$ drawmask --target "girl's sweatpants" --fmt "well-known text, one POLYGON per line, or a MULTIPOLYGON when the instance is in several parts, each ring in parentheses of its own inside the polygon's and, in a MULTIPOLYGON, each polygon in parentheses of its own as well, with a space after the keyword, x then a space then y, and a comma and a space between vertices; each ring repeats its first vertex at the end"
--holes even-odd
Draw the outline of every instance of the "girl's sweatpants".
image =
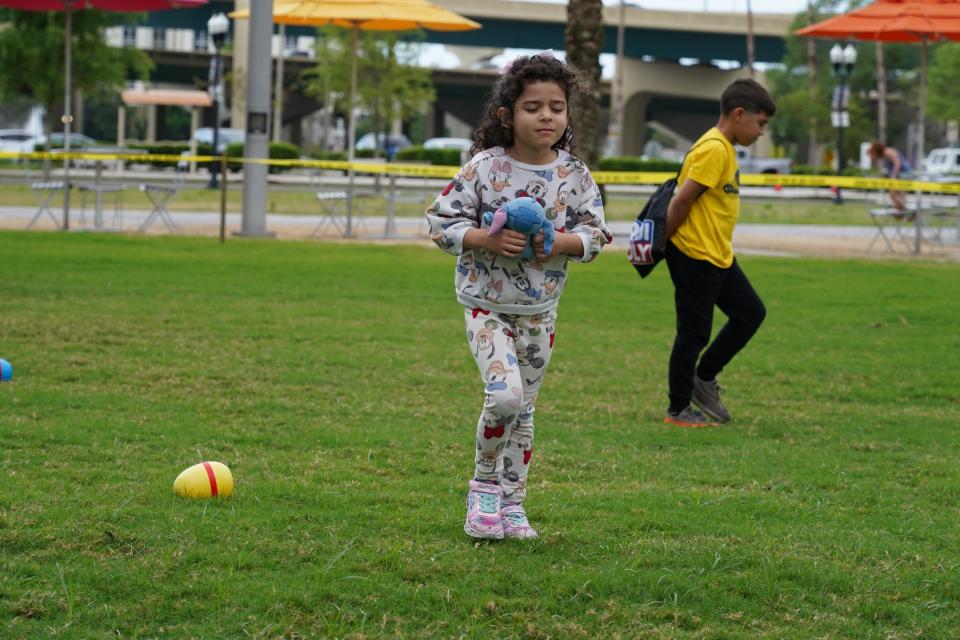
POLYGON ((477 363, 485 389, 484 405, 477 425, 475 478, 479 480, 499 481, 504 504, 521 504, 525 496, 527 476, 533 448, 535 402, 552 353, 555 337, 556 309, 536 315, 504 314, 478 308, 465 308, 466 331, 469 348, 477 363))

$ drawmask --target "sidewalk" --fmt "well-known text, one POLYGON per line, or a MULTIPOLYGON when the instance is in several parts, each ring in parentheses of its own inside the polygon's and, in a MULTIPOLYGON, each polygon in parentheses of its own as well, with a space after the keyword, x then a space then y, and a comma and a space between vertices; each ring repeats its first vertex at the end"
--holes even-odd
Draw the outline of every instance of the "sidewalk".
MULTIPOLYGON (((897 254, 891 254, 881 239, 875 239, 877 231, 874 226, 809 225, 789 224, 739 224, 734 235, 735 251, 740 254, 822 257, 913 257, 912 229, 908 229, 905 239, 893 243, 897 254)), ((352 219, 353 241, 430 243, 425 218, 398 217, 394 219, 394 232, 386 233, 387 218, 383 216, 356 216, 352 219)), ((322 219, 320 215, 286 215, 272 214, 267 216, 266 228, 282 240, 308 240, 347 241, 339 230, 328 224, 320 235, 313 235, 322 219)), ((213 212, 175 212, 170 213, 181 235, 217 237, 219 233, 220 215, 213 212)), ((960 245, 955 227, 942 230, 942 243, 924 242, 922 257, 960 261, 960 245)), ((119 225, 112 225, 114 212, 107 210, 104 215, 102 232, 135 232, 150 213, 145 210, 124 210, 119 225)), ((25 207, 0 207, 0 229, 25 230, 36 210, 25 207)), ((71 231, 93 231, 93 212, 76 209, 71 212, 71 231)), ((633 223, 628 221, 619 221, 608 224, 615 237, 614 248, 624 248, 633 223)), ((226 218, 226 235, 228 239, 241 229, 241 214, 230 213, 226 218)), ((51 219, 45 215, 34 226, 35 231, 53 231, 55 227, 51 219)), ((165 226, 157 220, 146 232, 152 235, 167 234, 165 226)), ((52 213, 59 218, 61 212, 55 209, 52 213)))

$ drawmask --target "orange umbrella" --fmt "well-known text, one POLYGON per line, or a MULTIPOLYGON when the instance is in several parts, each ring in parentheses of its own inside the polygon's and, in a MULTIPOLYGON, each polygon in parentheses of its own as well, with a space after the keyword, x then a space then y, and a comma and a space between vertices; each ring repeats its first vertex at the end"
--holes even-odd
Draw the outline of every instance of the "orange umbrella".
POLYGON ((922 160, 924 151, 927 49, 927 42, 945 40, 960 41, 960 0, 877 0, 871 4, 795 31, 796 35, 827 38, 850 38, 867 41, 902 43, 921 43, 919 120, 918 161, 922 160))

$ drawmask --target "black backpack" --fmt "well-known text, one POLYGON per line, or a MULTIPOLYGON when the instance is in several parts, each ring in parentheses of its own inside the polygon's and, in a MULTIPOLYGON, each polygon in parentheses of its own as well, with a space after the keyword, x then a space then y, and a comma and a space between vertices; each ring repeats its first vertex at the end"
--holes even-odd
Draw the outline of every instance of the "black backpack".
MULTIPOLYGON (((660 185, 638 215, 632 228, 629 241, 628 258, 642 278, 646 277, 665 256, 666 246, 665 236, 667 212, 682 170, 682 165, 675 176, 660 185)), ((691 151, 701 144, 711 141, 708 139, 692 146, 684 157, 684 161, 691 151)))
POLYGON ((647 202, 637 217, 631 230, 629 241, 628 257, 642 278, 646 277, 665 255, 665 233, 668 208, 677 185, 677 178, 674 177, 661 184, 647 202))

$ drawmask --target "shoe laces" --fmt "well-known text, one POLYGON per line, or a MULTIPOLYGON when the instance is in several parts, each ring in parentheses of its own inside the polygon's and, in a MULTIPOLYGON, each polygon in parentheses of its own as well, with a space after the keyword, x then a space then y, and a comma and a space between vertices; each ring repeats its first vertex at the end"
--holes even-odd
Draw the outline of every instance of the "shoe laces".
POLYGON ((521 509, 509 511, 503 514, 503 517, 509 521, 511 525, 516 527, 523 526, 528 526, 528 521, 524 511, 521 509))
POLYGON ((477 492, 480 511, 484 513, 492 514, 497 512, 497 496, 494 494, 481 492, 477 492))

